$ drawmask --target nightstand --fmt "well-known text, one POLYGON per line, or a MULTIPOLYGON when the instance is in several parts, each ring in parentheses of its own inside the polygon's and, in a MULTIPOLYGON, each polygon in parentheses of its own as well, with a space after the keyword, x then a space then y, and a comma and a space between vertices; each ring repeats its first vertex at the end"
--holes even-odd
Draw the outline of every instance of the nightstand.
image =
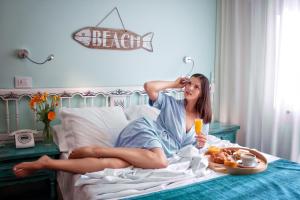
POLYGON ((21 178, 17 178, 13 173, 12 169, 15 164, 22 162, 31 161, 36 160, 43 155, 47 155, 50 157, 57 159, 60 153, 58 147, 54 144, 47 144, 37 143, 35 147, 20 149, 16 149, 14 144, 8 144, 5 146, 0 148, 0 199, 5 199, 13 197, 25 199, 57 199, 56 188, 56 172, 48 170, 40 170, 27 177, 21 178))
POLYGON ((237 132, 240 128, 240 126, 236 125, 229 124, 225 123, 217 122, 212 122, 210 125, 209 134, 213 135, 220 138, 220 139, 224 140, 228 140, 232 143, 236 143, 236 136, 237 132))

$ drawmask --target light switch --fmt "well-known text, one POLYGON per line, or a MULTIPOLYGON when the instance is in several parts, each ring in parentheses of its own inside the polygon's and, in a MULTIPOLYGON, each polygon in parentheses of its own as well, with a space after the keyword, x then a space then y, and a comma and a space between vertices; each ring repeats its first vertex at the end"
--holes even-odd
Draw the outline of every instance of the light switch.
POLYGON ((27 77, 15 76, 15 88, 32 88, 32 77, 27 77))

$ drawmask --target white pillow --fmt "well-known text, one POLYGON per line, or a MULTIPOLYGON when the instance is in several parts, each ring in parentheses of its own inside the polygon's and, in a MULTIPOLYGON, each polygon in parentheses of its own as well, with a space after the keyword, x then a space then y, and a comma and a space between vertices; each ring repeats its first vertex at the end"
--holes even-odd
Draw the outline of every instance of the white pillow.
POLYGON ((79 147, 93 145, 106 146, 110 147, 113 146, 118 136, 121 131, 128 123, 128 122, 122 108, 120 107, 88 107, 84 108, 63 108, 60 112, 60 116, 62 124, 62 128, 65 136, 66 141, 69 150, 79 147))
POLYGON ((69 149, 67 143, 64 131, 63 130, 62 125, 55 125, 53 126, 54 132, 53 137, 54 143, 58 145, 60 152, 68 152, 69 149))
POLYGON ((152 120, 156 120, 160 112, 158 109, 148 105, 133 105, 126 108, 125 107, 124 112, 128 120, 130 121, 134 120, 138 118, 145 117, 149 118, 152 120))

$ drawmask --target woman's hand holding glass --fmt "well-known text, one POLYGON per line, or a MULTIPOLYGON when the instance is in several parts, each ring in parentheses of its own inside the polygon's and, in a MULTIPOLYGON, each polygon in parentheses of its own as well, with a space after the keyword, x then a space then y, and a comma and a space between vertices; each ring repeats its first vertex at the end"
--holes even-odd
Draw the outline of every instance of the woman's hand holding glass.
POLYGON ((194 124, 196 134, 197 146, 198 148, 202 148, 205 144, 207 139, 206 140, 206 136, 200 131, 202 131, 203 123, 202 119, 197 119, 199 118, 195 119, 194 124))
POLYGON ((196 134, 196 137, 195 135, 197 142, 197 147, 200 148, 204 147, 205 144, 207 140, 206 135, 205 136, 202 132, 201 134, 196 134))

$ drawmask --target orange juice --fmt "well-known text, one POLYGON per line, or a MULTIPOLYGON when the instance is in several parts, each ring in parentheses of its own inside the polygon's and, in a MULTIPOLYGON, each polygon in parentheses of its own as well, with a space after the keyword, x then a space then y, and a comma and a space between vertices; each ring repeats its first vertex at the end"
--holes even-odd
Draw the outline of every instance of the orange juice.
POLYGON ((203 123, 202 119, 195 119, 195 123, 194 121, 195 125, 195 131, 197 135, 200 134, 201 134, 201 130, 202 130, 203 123))

